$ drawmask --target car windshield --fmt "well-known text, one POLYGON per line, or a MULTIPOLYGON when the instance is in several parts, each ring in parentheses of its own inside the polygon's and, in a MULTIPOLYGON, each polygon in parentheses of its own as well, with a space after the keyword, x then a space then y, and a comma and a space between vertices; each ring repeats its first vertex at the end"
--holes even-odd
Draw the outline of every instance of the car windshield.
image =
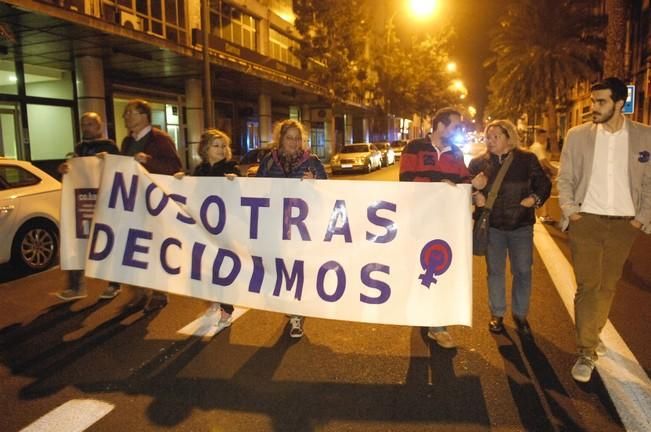
POLYGON ((399 141, 395 141, 391 143, 391 147, 398 148, 403 146, 404 144, 403 142, 399 141))
POLYGON ((374 144, 378 149, 383 150, 389 149, 388 148, 388 144, 386 143, 376 143, 374 144))
POLYGON ((353 153, 368 152, 369 150, 368 145, 366 144, 354 144, 352 145, 345 145, 342 150, 342 153, 353 153))

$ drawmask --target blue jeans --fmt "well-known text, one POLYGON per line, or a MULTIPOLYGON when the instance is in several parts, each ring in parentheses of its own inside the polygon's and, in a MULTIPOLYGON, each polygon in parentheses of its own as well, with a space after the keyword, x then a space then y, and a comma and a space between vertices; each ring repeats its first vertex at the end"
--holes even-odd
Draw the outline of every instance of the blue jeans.
POLYGON ((488 275, 489 304, 492 315, 503 317, 506 311, 506 289, 505 280, 507 251, 510 260, 512 279, 512 314, 519 318, 525 318, 528 312, 531 293, 533 245, 533 227, 532 225, 509 231, 489 227, 489 236, 486 260, 488 275))

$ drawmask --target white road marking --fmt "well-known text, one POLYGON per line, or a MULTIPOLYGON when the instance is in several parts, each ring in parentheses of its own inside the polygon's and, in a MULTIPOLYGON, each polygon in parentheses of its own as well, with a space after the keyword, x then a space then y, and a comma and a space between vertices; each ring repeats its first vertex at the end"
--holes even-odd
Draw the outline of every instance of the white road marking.
MULTIPOLYGON (((609 319, 601 334, 602 341, 608 349, 607 354, 599 359, 596 366, 624 425, 627 431, 651 431, 651 381, 609 319)), ((562 253, 548 232, 539 222, 534 225, 534 243, 567 309, 574 322, 574 307, 573 302, 576 289, 576 283, 572 266, 562 253)))
POLYGON ((114 405, 102 401, 90 399, 76 399, 67 402, 40 418, 25 428, 20 431, 23 432, 82 432, 99 420, 105 416, 114 409, 114 405))
MULTIPOLYGON (((220 312, 216 311, 213 313, 207 313, 211 310, 207 310, 206 313, 179 330, 176 332, 185 335, 197 336, 207 338, 213 337, 218 331, 216 324, 219 320, 220 312)), ((250 309, 235 307, 232 316, 232 324, 239 318, 246 313, 250 309)))

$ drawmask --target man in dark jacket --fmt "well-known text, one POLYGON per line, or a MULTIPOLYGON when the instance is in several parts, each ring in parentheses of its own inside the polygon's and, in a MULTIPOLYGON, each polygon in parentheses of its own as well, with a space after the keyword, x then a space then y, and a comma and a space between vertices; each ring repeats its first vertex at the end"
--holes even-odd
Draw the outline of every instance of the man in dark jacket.
MULTIPOLYGON (((157 174, 171 175, 182 170, 182 165, 176 150, 175 144, 169 135, 151 125, 151 108, 147 101, 136 99, 128 102, 123 113, 123 119, 130 134, 122 140, 121 152, 125 155, 132 156, 146 168, 150 173, 157 174)), ((143 311, 150 312, 162 308, 167 305, 168 299, 165 293, 153 291, 151 298, 145 306, 143 311)), ((144 304, 146 299, 146 293, 143 288, 138 288, 136 300, 129 306, 135 307, 144 304)))
MULTIPOLYGON (((87 112, 82 115, 81 120, 81 124, 82 140, 75 147, 72 157, 78 157, 93 156, 99 153, 119 154, 118 148, 112 140, 103 137, 103 123, 100 115, 94 112, 87 112)), ((65 301, 70 301, 87 297, 83 270, 72 270, 68 272, 69 279, 68 288, 58 293, 57 297, 65 301)), ((120 284, 111 281, 100 296, 101 299, 111 299, 117 296, 120 292, 120 284)), ((58 171, 63 175, 69 172, 70 166, 65 162, 59 166, 58 171)))

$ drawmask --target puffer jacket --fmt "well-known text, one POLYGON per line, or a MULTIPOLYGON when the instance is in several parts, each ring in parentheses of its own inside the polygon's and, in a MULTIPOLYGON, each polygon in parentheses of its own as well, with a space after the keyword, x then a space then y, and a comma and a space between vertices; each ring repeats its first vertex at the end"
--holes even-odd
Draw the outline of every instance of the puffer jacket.
POLYGON ((284 171, 278 159, 277 149, 266 154, 260 162, 259 168, 256 177, 262 177, 285 178, 303 178, 305 171, 311 171, 314 175, 316 179, 327 179, 327 174, 323 165, 319 159, 308 151, 305 151, 294 167, 291 172, 287 173, 284 171))
MULTIPOLYGON (((500 189, 492 209, 489 222, 491 227, 507 231, 512 230, 535 223, 535 207, 527 208, 519 204, 523 199, 533 194, 537 195, 542 205, 549 197, 551 190, 551 182, 544 172, 536 156, 529 151, 519 148, 512 149, 514 158, 504 178, 500 189)), ((482 171, 488 178, 488 184, 480 193, 487 197, 497 175, 502 163, 506 158, 508 154, 500 156, 487 152, 471 160, 469 170, 473 177, 482 171)), ((475 219, 479 217, 482 208, 477 208, 475 212, 475 219)))

